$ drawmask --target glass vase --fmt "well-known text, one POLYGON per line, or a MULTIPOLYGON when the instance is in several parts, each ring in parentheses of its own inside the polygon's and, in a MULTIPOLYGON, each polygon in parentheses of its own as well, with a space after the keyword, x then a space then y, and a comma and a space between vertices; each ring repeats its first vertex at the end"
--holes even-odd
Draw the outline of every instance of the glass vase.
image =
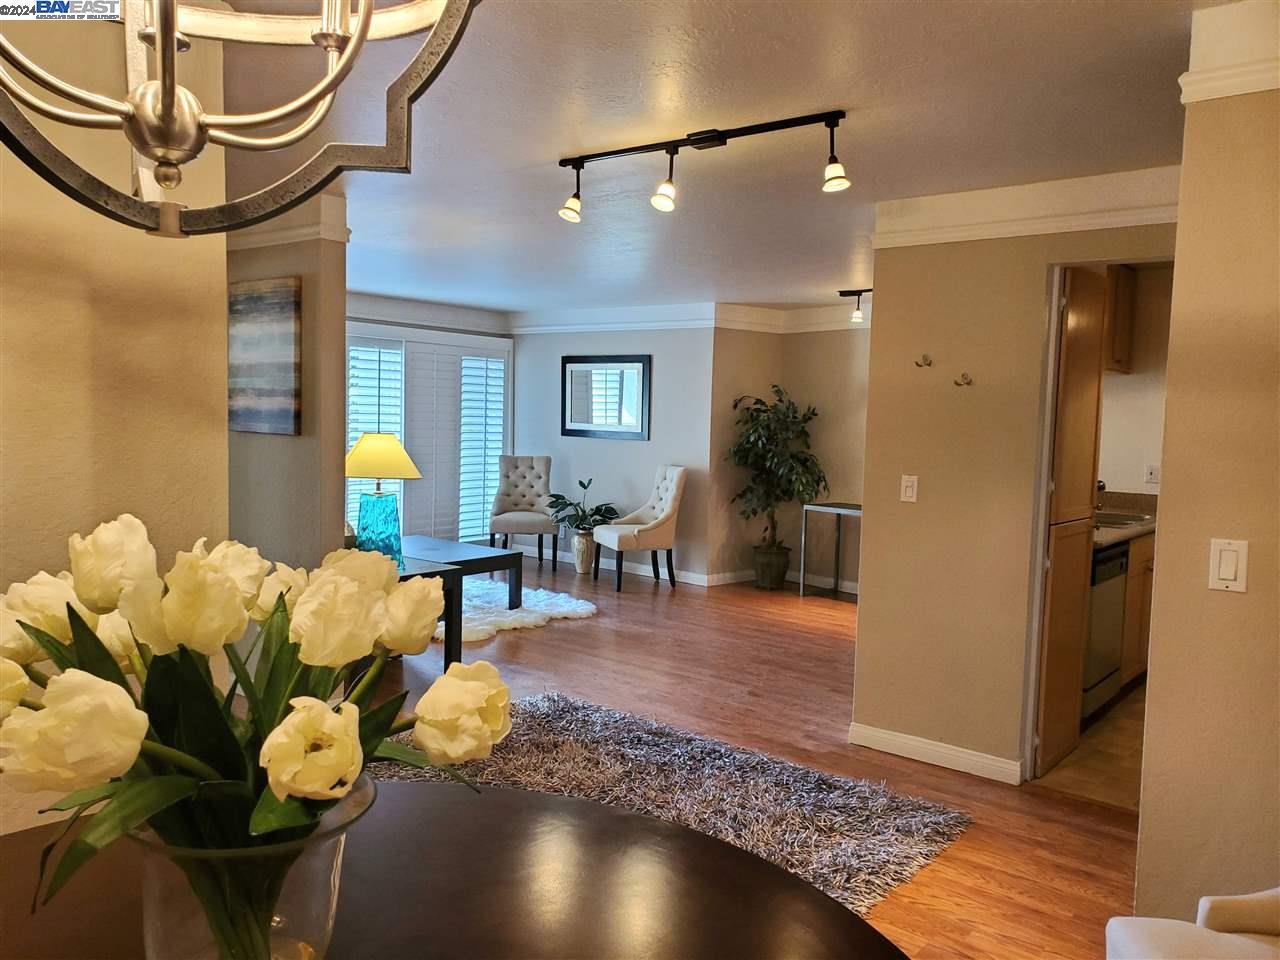
POLYGON ((377 795, 373 781, 363 774, 346 797, 327 812, 309 835, 280 843, 238 848, 192 848, 169 845, 150 829, 129 835, 143 846, 143 917, 146 960, 322 960, 329 945, 336 909, 346 832, 370 807, 377 795))

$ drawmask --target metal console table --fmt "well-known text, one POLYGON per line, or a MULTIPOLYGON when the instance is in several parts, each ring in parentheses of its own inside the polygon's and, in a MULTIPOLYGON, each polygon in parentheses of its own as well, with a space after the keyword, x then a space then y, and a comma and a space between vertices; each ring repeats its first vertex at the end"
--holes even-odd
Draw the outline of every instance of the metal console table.
POLYGON ((834 556, 834 570, 832 596, 838 598, 840 581, 843 517, 861 517, 863 512, 861 504, 849 502, 816 502, 803 504, 802 515, 800 571, 800 595, 804 596, 806 592, 806 545, 808 520, 810 513, 820 513, 833 515, 835 519, 836 529, 834 556))

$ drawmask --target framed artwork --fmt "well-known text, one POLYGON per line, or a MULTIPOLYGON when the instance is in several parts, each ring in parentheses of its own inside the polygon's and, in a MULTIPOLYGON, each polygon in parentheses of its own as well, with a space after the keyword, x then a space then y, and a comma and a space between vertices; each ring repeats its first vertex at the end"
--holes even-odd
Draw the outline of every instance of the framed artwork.
POLYGON ((228 418, 230 431, 291 435, 301 434, 301 348, 301 277, 237 282, 229 285, 228 370, 228 418))
POLYGON ((561 401, 562 414, 561 435, 609 439, 650 440, 651 355, 591 356, 562 356, 561 401))

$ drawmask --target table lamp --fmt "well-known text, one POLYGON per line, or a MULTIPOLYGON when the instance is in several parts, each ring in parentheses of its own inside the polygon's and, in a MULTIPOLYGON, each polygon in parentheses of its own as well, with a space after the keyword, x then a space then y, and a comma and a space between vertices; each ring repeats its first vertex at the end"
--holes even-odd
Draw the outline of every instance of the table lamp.
POLYGON ((361 493, 355 547, 361 550, 381 552, 391 557, 403 569, 401 534, 396 494, 382 492, 381 483, 383 479, 420 479, 422 475, 396 436, 390 433, 364 432, 347 455, 345 463, 345 477, 375 479, 375 493, 361 493))

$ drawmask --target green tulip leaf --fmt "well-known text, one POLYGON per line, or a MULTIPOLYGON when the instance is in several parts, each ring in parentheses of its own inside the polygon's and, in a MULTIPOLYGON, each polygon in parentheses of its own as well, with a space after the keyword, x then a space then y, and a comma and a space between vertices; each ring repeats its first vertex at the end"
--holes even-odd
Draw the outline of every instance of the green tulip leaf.
POLYGON ((133 690, 115 659, 98 637, 69 602, 66 606, 72 635, 72 646, 79 669, 86 671, 100 678, 119 685, 133 698, 133 690))
POLYGON ((261 647, 253 681, 259 691, 264 690, 277 655, 282 648, 288 646, 289 616, 283 593, 278 598, 270 616, 259 628, 259 635, 255 641, 261 647))
POLYGON ((19 625, 31 640, 38 644, 58 669, 64 671, 68 669, 76 668, 77 664, 73 650, 59 641, 51 635, 22 621, 18 621, 19 625))
POLYGON ((102 849, 129 831, 141 826, 153 815, 193 795, 199 783, 191 777, 166 775, 133 781, 126 781, 110 800, 69 845, 54 871, 42 901, 46 904, 60 890, 80 867, 102 849))
POLYGON ((278 799, 269 787, 263 790, 250 818, 249 831, 252 836, 259 836, 288 828, 303 827, 314 823, 319 818, 319 814, 311 809, 298 798, 289 796, 282 800, 278 799))
POLYGON ((55 811, 67 811, 78 807, 91 805, 114 795, 123 785, 123 781, 108 781, 108 782, 71 792, 54 803, 39 810, 40 814, 55 811))
POLYGON ((436 764, 429 759, 426 754, 395 741, 385 739, 377 748, 373 755, 374 760, 391 760, 421 769, 432 768, 443 772, 451 779, 466 786, 477 793, 482 792, 475 783, 448 765, 436 764))
POLYGON ((408 694, 406 690, 366 712, 362 711, 359 720, 359 734, 364 757, 371 757, 388 735, 408 694))

